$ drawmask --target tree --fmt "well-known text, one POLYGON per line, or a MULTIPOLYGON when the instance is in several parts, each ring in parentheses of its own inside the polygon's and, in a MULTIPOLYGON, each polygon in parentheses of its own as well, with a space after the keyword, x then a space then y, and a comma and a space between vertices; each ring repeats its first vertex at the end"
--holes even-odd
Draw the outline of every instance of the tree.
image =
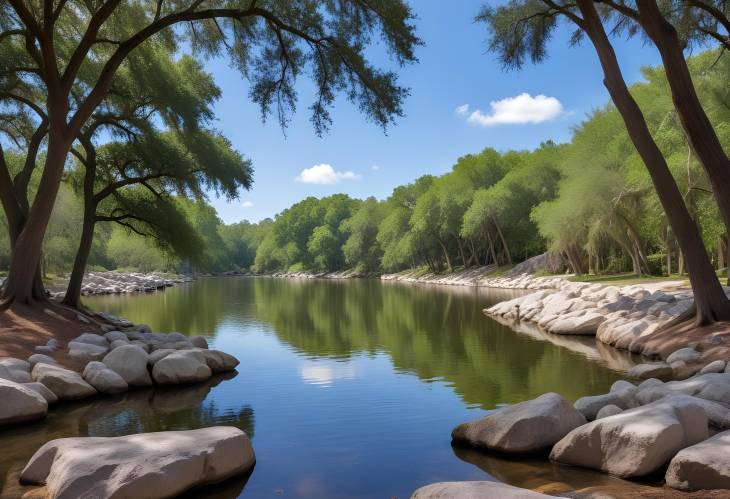
POLYGON ((495 9, 485 8, 477 19, 487 22, 492 35, 490 49, 499 52, 502 62, 508 67, 520 67, 527 55, 535 62, 541 61, 546 55, 545 46, 560 17, 565 17, 578 28, 572 39, 577 41, 585 34, 594 47, 604 73, 604 84, 623 119, 630 137, 651 176, 654 186, 686 261, 695 298, 696 322, 699 326, 717 320, 730 319, 730 302, 723 292, 707 254, 698 228, 688 211, 681 194, 662 154, 649 130, 641 110, 629 91, 622 74, 616 56, 601 19, 592 0, 578 0, 576 4, 558 3, 551 1, 513 0, 509 5, 495 9))
MULTIPOLYGON (((331 123, 328 111, 338 91, 344 91, 368 117, 384 127, 402 113, 401 102, 408 91, 397 85, 394 73, 375 69, 364 55, 374 33, 382 33, 388 51, 400 65, 415 61, 414 47, 420 43, 413 31, 411 10, 399 0, 333 2, 223 1, 153 2, 122 2, 115 0, 99 3, 75 1, 46 2, 38 9, 22 0, 9 0, 0 4, 0 42, 3 54, 0 86, 4 107, 28 107, 35 113, 42 140, 47 135, 42 173, 35 199, 18 225, 23 226, 14 241, 9 274, 3 289, 4 304, 45 299, 33 285, 41 251, 41 246, 60 185, 68 155, 80 132, 111 90, 115 76, 132 52, 152 38, 175 49, 187 46, 200 55, 227 53, 236 67, 251 80, 251 98, 260 105, 264 118, 275 106, 280 123, 284 126, 296 102, 295 77, 308 69, 316 85, 315 100, 310 109, 315 130, 321 132, 331 123)), ((0 198, 9 220, 18 221, 23 202, 14 194, 8 169, 0 161, 0 198)))
POLYGON ((383 219, 385 206, 372 197, 362 202, 352 216, 342 222, 341 229, 348 237, 342 248, 346 263, 353 268, 360 272, 371 273, 378 270, 383 252, 377 240, 378 228, 383 219))

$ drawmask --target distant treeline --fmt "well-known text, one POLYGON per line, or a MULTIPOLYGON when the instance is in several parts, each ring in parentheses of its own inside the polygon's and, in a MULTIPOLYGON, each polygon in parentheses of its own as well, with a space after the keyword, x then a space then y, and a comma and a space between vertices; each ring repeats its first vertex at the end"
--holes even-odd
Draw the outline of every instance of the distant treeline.
MULTIPOLYGON (((386 200, 357 200, 341 193, 320 199, 309 197, 261 223, 223 224, 207 201, 176 197, 174 215, 184 217, 186 223, 175 222, 175 234, 138 234, 121 224, 97 224, 88 261, 89 268, 192 271, 252 270, 259 272, 307 270, 333 271, 347 268, 370 274, 423 266, 435 271, 485 264, 509 265, 548 250, 562 256, 567 268, 575 273, 632 271, 639 274, 683 273, 683 259, 646 171, 615 108, 609 103, 577 127, 570 143, 560 145, 547 141, 534 151, 499 152, 491 148, 459 158, 451 172, 441 176, 424 175, 411 184, 397 187, 386 200)), ((705 175, 685 137, 675 111, 662 67, 644 69, 645 81, 630 88, 647 117, 651 130, 669 165, 718 268, 725 267, 728 239, 705 175)), ((44 243, 43 267, 47 272, 65 273, 71 270, 81 232, 84 204, 71 174, 62 187, 44 243)), ((688 59, 702 103, 726 150, 730 149, 730 95, 727 84, 730 62, 716 51, 708 51, 688 59)), ((0 268, 7 268, 10 243, 0 240, 0 268)), ((7 230, 0 230, 0 238, 7 238, 7 230)))

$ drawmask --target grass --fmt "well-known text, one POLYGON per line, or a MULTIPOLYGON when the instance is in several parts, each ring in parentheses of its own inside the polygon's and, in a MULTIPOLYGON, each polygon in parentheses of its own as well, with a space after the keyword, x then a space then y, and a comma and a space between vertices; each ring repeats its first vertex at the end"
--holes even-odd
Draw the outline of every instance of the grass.
MULTIPOLYGON (((686 275, 681 276, 677 274, 673 274, 669 276, 639 276, 635 274, 627 273, 623 274, 597 275, 580 275, 568 277, 568 280, 575 282, 601 283, 616 285, 623 285, 642 284, 666 281, 689 281, 686 275)), ((717 272, 717 277, 723 285, 726 284, 727 279, 725 271, 717 272)))

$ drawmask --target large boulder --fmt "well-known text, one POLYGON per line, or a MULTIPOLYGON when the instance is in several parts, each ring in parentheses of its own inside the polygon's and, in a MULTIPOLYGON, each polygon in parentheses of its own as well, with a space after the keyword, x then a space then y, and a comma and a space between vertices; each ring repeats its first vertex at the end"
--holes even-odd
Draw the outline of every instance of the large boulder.
POLYGON ((80 497, 100 499, 111 498, 145 498, 149 499, 174 497, 193 487, 218 482, 250 470, 255 462, 254 451, 246 434, 235 427, 211 427, 197 430, 148 433, 108 438, 98 437, 63 438, 50 441, 37 450, 21 473, 20 478, 23 483, 46 485, 47 496, 56 499, 75 499, 80 497))
POLYGON ((85 361, 101 360, 108 351, 108 346, 100 346, 89 343, 82 343, 73 341, 68 344, 68 353, 69 357, 76 360, 85 361))
POLYGON ((530 453, 548 449, 572 430, 586 423, 584 418, 567 400, 555 393, 546 393, 535 399, 519 403, 494 412, 486 417, 459 425, 452 431, 452 438, 457 442, 466 443, 473 446, 509 453, 530 453))
POLYGON ((78 373, 62 367, 58 365, 39 363, 34 366, 32 373, 32 379, 43 384, 48 388, 61 400, 71 400, 84 398, 97 394, 96 390, 83 379, 78 373))
POLYGON ((200 351, 192 350, 182 350, 173 352, 155 363, 152 373, 155 382, 159 384, 178 384, 191 383, 203 381, 211 377, 212 373, 206 362, 205 356, 200 351))
POLYGON ((23 383, 23 386, 29 389, 34 391, 43 397, 49 405, 58 402, 58 397, 47 387, 41 383, 37 382, 30 382, 26 383, 23 383))
POLYGON ((508 485, 503 483, 490 481, 466 481, 462 482, 443 482, 431 484, 420 488, 415 491, 410 499, 485 499, 489 498, 510 499, 530 499, 551 498, 553 497, 529 490, 508 485))
POLYGON ((659 378, 669 376, 672 374, 672 368, 667 362, 656 362, 652 363, 639 364, 633 367, 629 371, 629 376, 640 379, 659 378))
POLYGON ((684 490, 723 489, 730 489, 730 441, 730 430, 717 434, 709 439, 680 451, 671 461, 665 476, 666 484, 673 488, 684 490))
POLYGON ((30 370, 31 367, 29 362, 19 359, 8 357, 4 358, 0 358, 0 379, 4 379, 16 382, 17 383, 26 383, 31 381, 30 370))
POLYGON ((95 361, 87 364, 84 370, 83 375, 84 379, 100 393, 111 394, 116 394, 128 391, 128 384, 119 374, 107 367, 104 363, 95 361))
POLYGON ((3 425, 44 418, 47 412, 48 405, 45 399, 35 391, 21 384, 8 380, 0 378, 0 425, 3 425))
POLYGON ((128 385, 133 386, 148 386, 152 384, 147 367, 148 359, 148 353, 137 345, 125 345, 114 349, 105 356, 102 361, 107 367, 121 376, 128 385))
POLYGON ((204 349, 208 349, 209 348, 208 343, 205 337, 201 336, 195 336, 189 338, 190 343, 194 346, 198 348, 204 349))
POLYGON ((643 476, 660 469, 680 450, 708 438, 708 420, 703 408, 686 397, 674 396, 598 420, 573 430, 553 447, 550 458, 556 462, 600 470, 621 477, 643 476))
POLYGON ((204 356, 206 363, 213 373, 227 372, 235 369, 240 362, 233 356, 222 351, 202 349, 200 351, 204 356))

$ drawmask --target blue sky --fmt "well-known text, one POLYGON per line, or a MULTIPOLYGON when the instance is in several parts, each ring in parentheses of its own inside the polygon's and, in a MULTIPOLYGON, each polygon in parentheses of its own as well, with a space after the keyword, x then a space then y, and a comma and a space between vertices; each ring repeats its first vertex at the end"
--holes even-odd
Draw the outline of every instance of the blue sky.
MULTIPOLYGON (((248 100, 248 84, 223 60, 208 61, 207 67, 224 93, 215 110, 218 120, 214 126, 223 132, 243 155, 252 160, 255 169, 254 186, 238 200, 230 202, 213 198, 212 203, 226 224, 243 220, 257 221, 272 216, 307 196, 321 197, 342 191, 355 197, 387 197, 394 187, 411 181, 424 174, 442 174, 450 169, 459 156, 491 147, 501 150, 530 149, 549 139, 560 142, 569 141, 572 127, 582 121, 591 110, 606 103, 609 97, 602 84, 601 71, 591 45, 587 41, 576 47, 569 47, 567 30, 554 38, 549 46, 549 58, 539 66, 527 65, 520 71, 503 72, 494 54, 486 52, 487 33, 484 26, 473 21, 484 0, 461 0, 447 3, 440 0, 413 0, 418 35, 426 44, 417 51, 420 62, 399 71, 401 84, 411 88, 411 95, 404 104, 405 116, 384 134, 381 128, 369 122, 345 99, 338 100, 332 114, 334 122, 330 132, 318 138, 309 121, 308 106, 311 101, 311 83, 301 79, 299 111, 293 118, 285 136, 274 118, 262 125, 258 108, 248 100), (531 110, 535 123, 509 124, 516 103, 518 111, 531 110), (498 105, 496 118, 489 102, 506 100, 498 105), (468 111, 457 112, 457 107, 468 105, 468 111), (328 184, 306 183, 326 180, 328 184), (526 93, 530 96, 509 100, 526 93)), ((642 66, 659 64, 660 60, 654 48, 636 40, 617 40, 614 44, 628 82, 640 80, 642 66)), ((376 54, 374 61, 390 67, 389 61, 376 54)))

